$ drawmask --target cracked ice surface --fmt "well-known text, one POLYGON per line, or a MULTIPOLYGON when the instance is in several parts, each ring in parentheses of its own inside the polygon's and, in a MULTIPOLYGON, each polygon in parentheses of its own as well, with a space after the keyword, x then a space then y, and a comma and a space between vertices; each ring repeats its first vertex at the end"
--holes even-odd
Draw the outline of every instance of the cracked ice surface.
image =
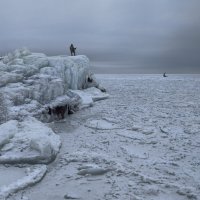
POLYGON ((13 193, 32 185, 40 181, 45 175, 47 170, 47 166, 42 164, 46 164, 54 160, 56 156, 59 151, 61 145, 60 136, 56 135, 52 130, 34 118, 28 116, 24 121, 20 122, 16 120, 11 120, 1 125, 0 126, 0 164, 5 164, 0 166, 0 199, 7 197, 13 193), (34 165, 39 164, 41 165, 34 165))
POLYGON ((96 102, 94 106, 68 117, 64 123, 53 123, 50 125, 57 134, 59 134, 63 143, 59 154, 54 163, 49 165, 49 170, 43 181, 33 187, 17 193, 15 197, 19 199, 24 195, 28 199, 32 200, 43 199, 43 200, 66 199, 98 200, 102 199, 109 200, 118 199, 122 200, 126 199, 135 200, 162 200, 166 199, 173 200, 198 200, 200 195, 200 174, 199 170, 200 150, 200 115, 200 105, 199 101, 200 97, 200 80, 199 76, 186 75, 172 75, 165 79, 160 75, 100 75, 97 77, 103 81, 111 97, 103 101, 96 102))

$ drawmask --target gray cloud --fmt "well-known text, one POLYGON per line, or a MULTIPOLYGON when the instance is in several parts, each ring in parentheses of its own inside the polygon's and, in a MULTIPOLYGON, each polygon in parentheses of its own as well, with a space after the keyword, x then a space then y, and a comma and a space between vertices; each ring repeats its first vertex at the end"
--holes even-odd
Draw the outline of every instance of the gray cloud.
POLYGON ((0 24, 1 30, 0 45, 0 55, 17 48, 26 46, 33 51, 42 51, 50 55, 57 54, 69 54, 68 48, 71 42, 76 46, 79 54, 86 54, 93 62, 112 63, 134 67, 145 69, 149 72, 153 71, 158 72, 164 71, 175 72, 200 73, 200 47, 199 43, 200 39, 200 24, 199 26, 200 15, 199 10, 200 4, 200 0, 175 0, 171 1, 167 0, 153 0, 149 1, 143 0, 78 0, 74 1, 66 0, 20 0, 16 1, 10 0, 1 0, 0 15, 0 24))

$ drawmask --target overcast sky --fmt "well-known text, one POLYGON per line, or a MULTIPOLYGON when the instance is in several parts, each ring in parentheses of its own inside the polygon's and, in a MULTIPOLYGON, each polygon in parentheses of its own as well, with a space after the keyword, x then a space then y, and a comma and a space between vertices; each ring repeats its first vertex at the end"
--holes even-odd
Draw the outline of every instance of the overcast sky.
POLYGON ((28 47, 31 51, 43 52, 49 55, 62 54, 69 54, 69 47, 72 42, 77 48, 77 53, 87 55, 92 62, 105 63, 108 65, 130 66, 138 69, 158 69, 158 71, 200 73, 200 0, 0 0, 0 54, 2 55, 7 52, 24 46, 28 47))

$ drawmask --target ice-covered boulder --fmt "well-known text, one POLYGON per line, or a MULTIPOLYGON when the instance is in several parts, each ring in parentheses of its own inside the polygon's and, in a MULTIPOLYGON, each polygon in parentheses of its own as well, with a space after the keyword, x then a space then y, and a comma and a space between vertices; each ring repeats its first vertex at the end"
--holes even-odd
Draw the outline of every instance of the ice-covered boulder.
POLYGON ((4 71, 0 72, 0 87, 5 86, 6 86, 6 84, 10 83, 14 83, 21 82, 23 80, 23 76, 24 75, 10 72, 2 72, 4 71))
MULTIPOLYGON (((17 49, 14 53, 10 53, 4 57, 0 64, 0 71, 14 74, 23 76, 25 80, 35 75, 41 74, 48 75, 53 79, 58 78, 62 80, 64 89, 82 89, 86 88, 91 84, 87 84, 87 78, 92 76, 92 75, 89 69, 90 67, 89 59, 85 56, 82 55, 78 56, 55 56, 49 57, 42 53, 32 53, 26 49, 18 50, 17 49)), ((11 83, 21 81, 16 78, 16 81, 13 80, 9 81, 9 77, 6 82, 1 80, 0 79, 0 84, 3 85, 11 83)), ((40 83, 40 79, 38 76, 38 83, 40 83)), ((4 78, 8 75, 4 74, 4 78)), ((97 84, 96 81, 93 86, 97 84)))
POLYGON ((84 90, 71 90, 71 92, 76 94, 80 97, 81 101, 81 108, 89 107, 93 105, 93 102, 101 100, 106 99, 109 97, 109 94, 101 92, 100 90, 95 87, 91 87, 89 88, 88 88, 84 90))
POLYGON ((70 89, 75 90, 80 90, 85 89, 91 87, 96 87, 102 89, 93 75, 90 70, 90 64, 89 60, 86 56, 82 55, 76 56, 55 56, 49 57, 42 53, 32 53, 25 48, 23 48, 7 55, 0 61, 0 91, 4 96, 8 110, 9 115, 9 119, 16 119, 17 116, 19 116, 19 112, 23 115, 32 112, 32 111, 42 109, 46 105, 57 99, 59 97, 67 95, 67 94, 70 89))
POLYGON ((9 164, 18 163, 29 163, 33 164, 37 163, 41 164, 42 163, 48 163, 55 159, 61 145, 60 137, 57 135, 49 128, 34 118, 28 116, 24 121, 20 122, 15 120, 12 120, 0 125, 0 164, 11 163, 9 164))

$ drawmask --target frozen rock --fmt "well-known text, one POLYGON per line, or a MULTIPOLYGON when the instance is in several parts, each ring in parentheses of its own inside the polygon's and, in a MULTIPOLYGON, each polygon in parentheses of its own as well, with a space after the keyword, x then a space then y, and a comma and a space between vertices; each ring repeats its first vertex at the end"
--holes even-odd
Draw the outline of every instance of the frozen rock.
MULTIPOLYGON (((22 115, 25 113, 27 114, 27 106, 23 106, 21 105, 27 104, 26 99, 34 100, 41 104, 39 110, 44 105, 48 104, 54 100, 58 97, 65 96, 70 89, 75 90, 80 90, 85 89, 89 87, 95 87, 100 88, 100 86, 96 80, 94 76, 90 71, 90 65, 89 60, 86 56, 82 55, 71 57, 73 56, 57 56, 49 57, 42 53, 32 53, 25 48, 14 51, 14 53, 10 53, 6 56, 3 57, 3 61, 0 61, 0 91, 5 95, 7 103, 8 103, 10 119, 14 119, 18 118, 14 114, 13 110, 16 110, 17 108, 11 108, 14 106, 21 106, 18 109, 22 115)), ((96 100, 107 98, 106 94, 102 95, 98 90, 92 89, 87 91, 88 97, 86 104, 92 104, 96 100)), ((38 110, 38 106, 38 105, 34 107, 38 110)))
POLYGON ((81 198, 75 195, 70 194, 66 194, 65 196, 64 194, 64 199, 81 199, 81 198))
POLYGON ((47 56, 45 54, 41 53, 33 53, 23 58, 23 60, 25 65, 33 65, 37 67, 37 69, 39 69, 45 67, 49 65, 49 61, 47 56))
POLYGON ((15 61, 24 57, 25 56, 29 55, 30 53, 30 51, 26 48, 25 47, 21 49, 16 49, 13 53, 9 53, 5 56, 3 58, 3 63, 6 64, 10 64, 15 63, 15 61))
POLYGON ((74 91, 70 91, 75 94, 76 94, 80 97, 81 101, 80 109, 83 109, 84 108, 93 106, 93 102, 94 104, 92 97, 85 92, 80 90, 72 90, 74 91))
POLYGON ((104 93, 99 89, 95 87, 91 87, 89 88, 88 88, 84 90, 73 90, 74 93, 78 94, 81 98, 83 102, 83 105, 90 105, 93 101, 97 101, 102 100, 109 98, 109 94, 105 93, 104 93))
POLYGON ((0 75, 0 87, 4 86, 9 83, 14 83, 21 82, 23 80, 23 76, 20 74, 18 74, 10 72, 1 72, 0 75))
POLYGON ((109 171, 111 170, 99 168, 90 168, 88 169, 84 169, 79 171, 78 174, 79 175, 88 175, 86 174, 93 175, 102 175, 108 172, 109 171))
POLYGON ((112 170, 110 169, 105 169, 98 166, 93 165, 89 166, 90 165, 80 168, 79 169, 78 175, 83 175, 83 176, 87 175, 91 175, 95 176, 98 175, 102 175, 112 170))
POLYGON ((33 163, 31 164, 38 163, 48 163, 55 159, 61 145, 60 137, 57 135, 49 128, 37 120, 31 117, 27 117, 24 121, 20 122, 13 120, 3 124, 0 127, 0 142, 1 146, 0 153, 1 153, 0 158, 0 163, 33 163), (11 148, 7 148, 8 145, 11 145, 11 148))

